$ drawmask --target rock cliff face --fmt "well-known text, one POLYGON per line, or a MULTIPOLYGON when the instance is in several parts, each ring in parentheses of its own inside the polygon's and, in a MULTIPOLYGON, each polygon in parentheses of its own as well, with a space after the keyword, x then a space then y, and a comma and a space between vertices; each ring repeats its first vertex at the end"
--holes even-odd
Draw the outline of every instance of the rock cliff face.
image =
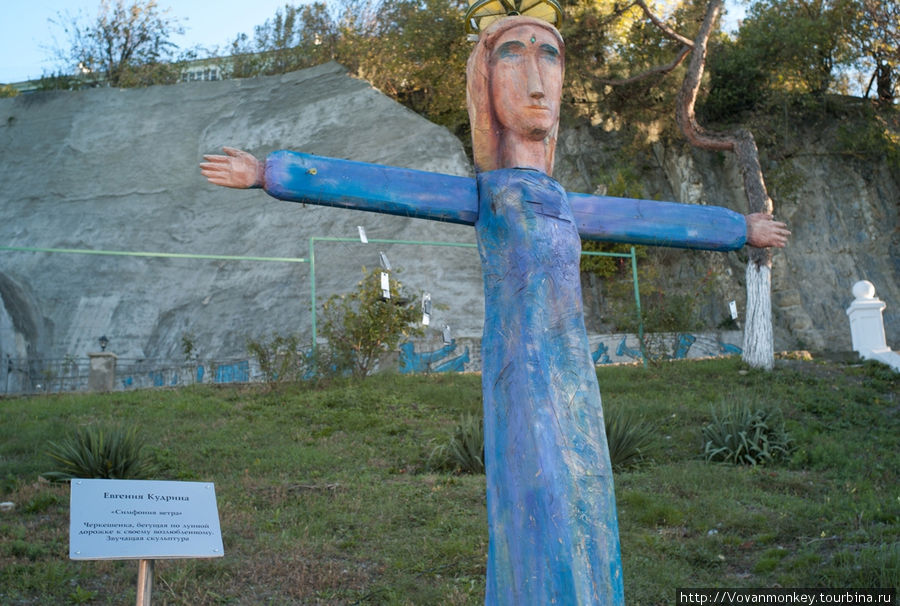
MULTIPOLYGON (((773 309, 776 349, 804 348, 816 351, 849 351, 851 347, 848 317, 845 312, 852 300, 852 284, 865 278, 876 285, 877 296, 888 304, 884 316, 888 346, 900 347, 900 176, 886 161, 871 163, 821 151, 826 146, 811 133, 805 150, 780 163, 766 161, 765 149, 761 152, 768 185, 774 200, 776 217, 787 222, 793 234, 787 248, 775 252, 773 267, 773 309)), ((687 146, 674 148, 656 144, 652 157, 644 159, 641 172, 647 197, 681 202, 719 205, 745 214, 748 208, 738 169, 729 155, 692 150, 687 146)), ((705 279, 711 286, 702 306, 713 325, 728 317, 727 302, 735 299, 742 316, 746 301, 743 282, 746 265, 745 251, 724 254, 673 251, 662 255, 670 288, 692 290, 690 285, 705 279)), ((604 162, 615 164, 616 136, 599 128, 580 127, 563 133, 558 153, 557 176, 570 189, 592 191, 597 187, 604 162)), ((593 289, 586 288, 586 306, 602 296, 593 289)))
MULTIPOLYGON (((361 81, 350 78, 340 65, 330 64, 278 77, 177 85, 134 90, 103 90, 32 95, 0 100, 0 246, 109 251, 181 253, 265 257, 310 258, 310 237, 358 237, 357 226, 364 225, 369 239, 474 242, 473 230, 462 226, 276 201, 262 192, 229 190, 208 185, 197 169, 203 153, 219 153, 223 144, 241 147, 260 157, 282 147, 328 156, 461 175, 471 171, 461 146, 452 135, 400 106, 361 81)), ((246 355, 246 339, 294 332, 310 336, 310 263, 271 262, 0 251, 0 355, 5 358, 82 356, 97 349, 98 336, 107 335, 110 350, 125 358, 182 360, 181 337, 190 333, 204 360, 246 355)), ((435 304, 434 325, 450 324, 454 335, 479 336, 482 317, 480 270, 476 250, 405 245, 362 244, 358 242, 320 242, 315 246, 317 298, 320 304, 331 294, 350 291, 362 277, 361 269, 379 267, 379 252, 384 251, 410 293, 431 292, 435 304)))
MULTIPOLYGON (((387 98, 333 63, 284 76, 131 90, 106 89, 0 99, 0 247, 303 258, 305 263, 0 250, 0 356, 59 358, 95 351, 99 335, 110 337, 109 349, 124 358, 180 360, 182 337, 190 333, 202 358, 244 357, 246 340, 276 333, 310 335, 310 237, 358 238, 357 226, 363 225, 370 239, 474 243, 471 227, 280 202, 259 191, 234 191, 207 185, 197 167, 202 155, 232 144, 260 156, 284 148, 335 157, 462 175, 472 170, 457 139, 387 98)), ((777 203, 776 212, 795 233, 790 248, 776 254, 773 283, 777 346, 846 351, 851 346, 845 309, 855 280, 870 279, 888 305, 885 315, 888 344, 900 345, 900 235, 897 228, 900 179, 884 165, 862 165, 833 156, 799 155, 788 166, 799 185, 793 203, 777 203)), ((350 291, 362 276, 361 267, 376 267, 384 250, 410 293, 430 292, 436 305, 432 326, 450 325, 454 336, 479 337, 483 320, 481 279, 477 252, 471 248, 319 241, 315 247, 315 287, 319 305, 331 294, 350 291)), ((643 167, 647 197, 746 209, 738 174, 728 158, 659 146, 643 167)), ((602 166, 616 151, 615 137, 598 128, 580 127, 565 130, 560 137, 557 177, 569 190, 594 192, 602 166)), ((715 288, 704 304, 711 317, 724 317, 728 300, 735 299, 742 310, 745 255, 692 252, 666 266, 673 284, 687 284, 712 270, 715 288)), ((586 291, 589 325, 599 327, 598 292, 586 291)))

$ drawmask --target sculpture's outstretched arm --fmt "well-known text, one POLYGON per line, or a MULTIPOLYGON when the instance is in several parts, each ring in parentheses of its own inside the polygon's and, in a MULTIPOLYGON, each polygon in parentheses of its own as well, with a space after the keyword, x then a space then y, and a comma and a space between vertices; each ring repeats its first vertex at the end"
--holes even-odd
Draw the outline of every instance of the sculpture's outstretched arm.
POLYGON ((268 156, 265 165, 265 191, 271 195, 282 200, 317 204, 470 225, 474 225, 478 212, 478 197, 475 181, 470 178, 360 162, 335 159, 288 151, 276 151, 268 156))
POLYGON ((784 223, 775 221, 771 215, 760 213, 745 216, 723 207, 598 196, 570 193, 569 200, 582 238, 596 240, 648 245, 719 251, 735 250, 747 244, 757 247, 784 247, 790 234, 784 223))
POLYGON ((578 194, 570 193, 569 198, 581 237, 585 239, 647 245, 719 251, 737 250, 747 242, 747 221, 743 215, 722 207, 578 194))
POLYGON ((206 155, 200 166, 202 174, 213 184, 237 188, 262 187, 270 195, 283 200, 473 225, 477 219, 478 201, 476 185, 473 179, 442 174, 329 158, 291 151, 275 151, 263 163, 247 152, 226 147, 224 155, 206 155))

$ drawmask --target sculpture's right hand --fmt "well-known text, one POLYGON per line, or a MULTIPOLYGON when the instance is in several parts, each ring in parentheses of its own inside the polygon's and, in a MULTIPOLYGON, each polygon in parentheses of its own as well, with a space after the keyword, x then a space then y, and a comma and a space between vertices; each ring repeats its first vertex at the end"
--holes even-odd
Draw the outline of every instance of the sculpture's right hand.
POLYGON ((247 152, 232 147, 222 147, 226 155, 204 155, 205 162, 200 163, 201 174, 207 178, 210 183, 222 186, 242 189, 256 187, 264 187, 264 165, 256 158, 247 152))
POLYGON ((791 233, 787 228, 786 224, 779 221, 775 221, 773 215, 766 213, 755 213, 746 216, 747 230, 747 243, 752 246, 760 248, 776 247, 783 248, 786 244, 791 233))

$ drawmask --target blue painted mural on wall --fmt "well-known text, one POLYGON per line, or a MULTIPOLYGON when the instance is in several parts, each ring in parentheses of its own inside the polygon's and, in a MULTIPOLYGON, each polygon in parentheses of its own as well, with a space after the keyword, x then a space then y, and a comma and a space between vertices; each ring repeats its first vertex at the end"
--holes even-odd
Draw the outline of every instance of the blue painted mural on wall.
POLYGON ((609 348, 605 343, 601 342, 596 350, 591 353, 592 358, 595 364, 608 364, 612 363, 608 354, 609 348))
MULTIPOLYGON (((654 346, 654 356, 663 359, 679 359, 696 358, 720 355, 741 355, 742 348, 725 340, 739 340, 741 335, 736 330, 723 334, 708 333, 696 335, 688 333, 654 334, 645 336, 654 346)), ((643 360, 638 335, 625 334, 625 335, 608 335, 601 338, 592 351, 591 355, 595 365, 611 364, 643 360), (616 343, 614 354, 610 353, 610 343, 616 343)))
POLYGON ((677 346, 673 358, 678 359, 685 359, 691 347, 696 341, 696 337, 689 334, 679 334, 677 346))
POLYGON ((215 383, 221 383, 246 382, 250 380, 249 361, 241 361, 231 364, 224 364, 216 367, 215 383))
POLYGON ((151 371, 147 373, 150 385, 157 387, 161 387, 168 386, 173 387, 179 385, 179 378, 177 372, 173 372, 166 370, 162 370, 160 371, 151 371), (167 374, 171 372, 170 377, 167 382, 167 374))
POLYGON ((446 359, 457 350, 457 340, 453 339, 450 343, 434 351, 428 352, 415 352, 415 343, 409 341, 400 345, 399 371, 404 374, 428 372, 461 372, 465 370, 465 366, 470 360, 469 347, 465 348, 462 354, 452 358, 446 359))
MULTIPOLYGON (((399 346, 398 371, 404 374, 481 371, 480 343, 477 339, 463 338, 464 347, 456 339, 436 349, 429 350, 434 344, 427 341, 408 341, 399 346), (471 347, 476 355, 471 355, 471 347)), ((727 331, 723 333, 701 333, 696 335, 688 333, 656 334, 646 335, 655 343, 669 342, 669 351, 662 353, 660 359, 682 359, 706 357, 720 355, 740 355, 743 349, 733 342, 741 340, 740 331, 727 331)), ((637 335, 629 334, 590 336, 591 348, 590 353, 594 366, 642 361, 640 342, 637 335)), ((209 373, 203 365, 198 365, 195 370, 183 369, 183 374, 173 369, 142 371, 134 369, 119 378, 122 389, 175 386, 179 385, 184 375, 189 380, 195 377, 195 383, 202 383, 209 373)), ((251 361, 245 360, 211 366, 212 383, 230 383, 249 382, 259 378, 251 375, 251 361)), ((315 378, 315 371, 311 365, 302 379, 310 380, 315 378)), ((331 372, 337 372, 336 367, 332 367, 331 372)))
POLYGON ((717 343, 719 347, 720 352, 724 355, 741 355, 743 352, 742 348, 735 345, 718 341, 717 343))
MULTIPOLYGON (((146 387, 173 387, 181 384, 181 376, 177 370, 169 369, 147 371, 146 373, 140 371, 120 377, 120 381, 123 389, 130 389, 146 387)), ((245 360, 231 363, 215 366, 214 383, 222 383, 249 382, 251 378, 249 361, 245 360)), ((198 365, 196 369, 196 383, 202 383, 206 374, 206 370, 203 365, 198 365)), ((187 373, 189 379, 192 373, 187 373)))
POLYGON ((616 355, 621 357, 623 356, 634 359, 639 360, 643 359, 640 349, 636 349, 629 347, 626 343, 627 335, 622 337, 622 338, 616 349, 616 355))

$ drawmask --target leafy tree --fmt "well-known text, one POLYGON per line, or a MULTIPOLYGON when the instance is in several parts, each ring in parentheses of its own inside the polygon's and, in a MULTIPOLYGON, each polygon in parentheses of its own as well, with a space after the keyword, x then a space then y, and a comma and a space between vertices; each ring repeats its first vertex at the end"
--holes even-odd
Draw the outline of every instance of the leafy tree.
POLYGON ((253 39, 241 33, 231 44, 232 58, 231 69, 233 77, 244 77, 279 74, 319 64, 335 58, 339 36, 338 20, 333 16, 325 2, 317 2, 299 7, 287 5, 277 10, 274 17, 255 27, 253 39))
MULTIPOLYGON (((664 77, 679 67, 687 55, 680 42, 672 40, 646 18, 643 9, 635 2, 622 3, 611 0, 580 0, 567 5, 562 31, 566 44, 566 86, 577 114, 607 118, 612 112, 626 124, 646 123, 660 119, 671 107, 678 87, 664 77)), ((672 14, 674 18, 691 20, 685 11, 697 11, 689 6, 672 14)))
POLYGON ((141 86, 178 81, 179 66, 172 63, 177 45, 170 40, 171 36, 183 32, 177 21, 159 9, 156 0, 133 0, 129 5, 123 0, 101 0, 97 18, 91 22, 83 17, 59 16, 59 23, 68 39, 69 48, 57 49, 57 55, 71 73, 83 74, 83 82, 89 85, 104 82, 117 87, 141 86))
POLYGON ((468 119, 465 110, 465 65, 470 47, 462 33, 463 3, 457 0, 404 0, 383 4, 374 29, 367 31, 368 52, 362 56, 358 68, 358 75, 367 79, 375 86, 421 114, 460 133, 466 130, 468 119))
POLYGON ((826 92, 849 94, 854 70, 869 82, 860 84, 867 97, 876 84, 878 102, 889 105, 893 103, 900 59, 900 5, 890 0, 761 0, 752 4, 735 40, 719 40, 711 43, 715 50, 710 60, 710 93, 703 109, 707 116, 716 119, 724 117, 729 113, 758 108, 765 102, 788 96, 796 98, 809 94, 820 96, 826 92))
POLYGON ((708 60, 710 74, 708 95, 701 103, 699 111, 706 120, 717 122, 732 122, 744 113, 759 109, 768 98, 769 80, 768 64, 764 59, 765 49, 740 44, 736 41, 725 38, 711 42, 712 51, 708 60))
MULTIPOLYGON (((737 129, 730 132, 712 132, 701 126, 696 116, 695 107, 702 84, 710 41, 715 36, 718 19, 722 9, 723 0, 711 0, 707 3, 698 2, 696 6, 686 3, 677 8, 668 19, 663 19, 654 12, 646 0, 634 0, 644 13, 646 20, 656 28, 661 36, 673 43, 675 47, 671 52, 674 57, 667 63, 645 69, 642 63, 636 75, 621 80, 618 84, 626 86, 676 71, 684 60, 689 57, 675 101, 675 122, 684 136, 694 147, 712 151, 729 151, 734 153, 742 175, 751 213, 772 212, 772 201, 767 192, 753 135, 746 129, 737 129), (679 33, 679 29, 693 33, 691 37, 679 33), (700 25, 696 26, 699 17, 700 25)), ((770 273, 771 269, 771 253, 764 249, 751 249, 746 277, 748 294, 747 315, 744 343, 744 360, 752 366, 772 369, 774 357, 772 334, 770 273)))
POLYGON ((253 37, 239 36, 232 43, 232 75, 239 77, 284 73, 333 60, 340 62, 354 74, 419 113, 460 133, 466 126, 464 68, 469 48, 462 33, 463 3, 459 0, 401 0, 389 3, 372 0, 340 0, 330 4, 319 2, 298 7, 287 5, 255 30, 253 37))
POLYGON ((366 274, 365 278, 359 282, 355 291, 344 295, 333 295, 323 306, 324 321, 321 333, 328 340, 332 362, 340 366, 349 367, 356 377, 365 377, 374 366, 380 356, 385 352, 395 350, 402 339, 421 334, 422 329, 414 324, 419 318, 419 306, 417 297, 406 298, 401 294, 402 284, 389 276, 391 298, 383 298, 380 268, 366 274))
POLYGON ((740 28, 738 42, 762 65, 766 66, 769 86, 786 91, 820 95, 835 86, 836 67, 852 62, 853 52, 844 30, 852 13, 848 13, 849 2, 841 0, 760 0, 750 6, 747 17, 740 28))
POLYGON ((14 86, 7 84, 0 84, 0 98, 5 98, 18 96, 19 92, 14 86))
POLYGON ((872 73, 865 91, 865 97, 869 95, 873 81, 876 85, 878 103, 890 105, 894 102, 900 64, 900 5, 894 0, 855 0, 851 3, 856 7, 855 17, 848 32, 851 42, 861 58, 862 68, 868 66, 872 73))

